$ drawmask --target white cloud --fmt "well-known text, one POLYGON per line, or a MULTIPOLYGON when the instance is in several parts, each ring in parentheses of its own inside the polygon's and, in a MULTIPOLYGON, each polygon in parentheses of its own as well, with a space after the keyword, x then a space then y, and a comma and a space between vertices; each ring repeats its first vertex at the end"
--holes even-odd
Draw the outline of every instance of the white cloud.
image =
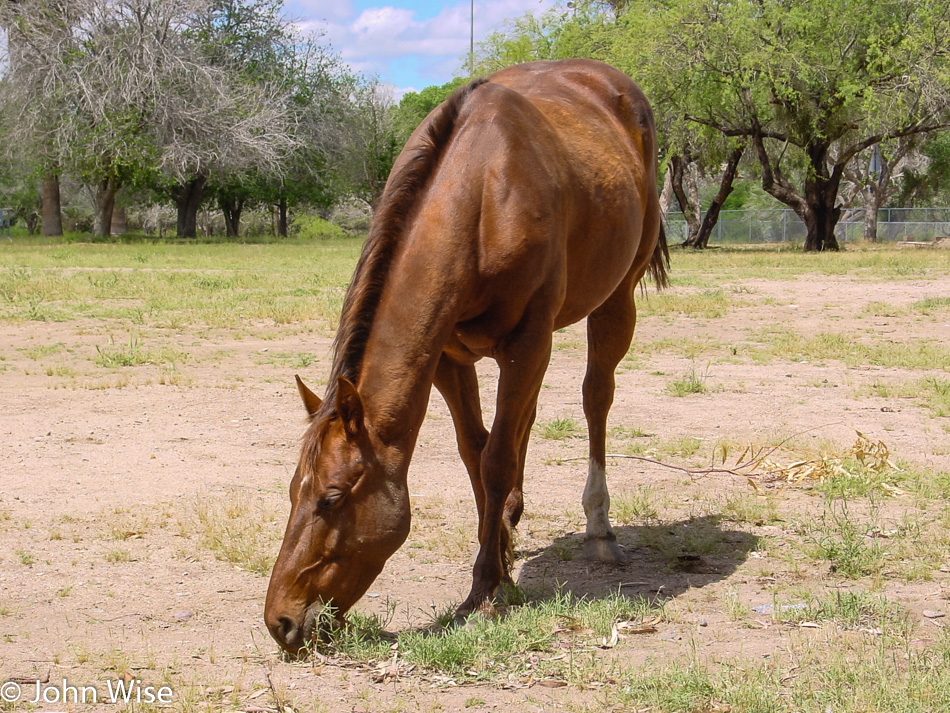
MULTIPOLYGON (((400 84, 430 84, 448 81, 460 65, 460 61, 469 51, 471 8, 468 0, 444 6, 441 13, 422 20, 414 10, 390 5, 368 8, 357 14, 347 0, 334 4, 328 0, 297 0, 300 6, 311 19, 320 17, 319 9, 324 12, 326 34, 333 46, 354 69, 370 74, 377 74, 385 80, 400 84), (343 15, 342 6, 350 8, 349 15, 343 15), (416 68, 416 76, 405 76, 412 73, 409 66, 416 68)), ((540 12, 552 6, 554 0, 477 0, 475 6, 475 38, 477 42, 506 20, 530 12, 540 12)))
POLYGON ((382 38, 388 38, 402 33, 414 24, 413 17, 415 13, 411 10, 387 6, 383 7, 366 9, 349 25, 349 30, 358 36, 365 38, 375 36, 382 38))
POLYGON ((296 16, 300 16, 305 22, 346 22, 355 12, 351 0, 294 0, 292 8, 296 16))

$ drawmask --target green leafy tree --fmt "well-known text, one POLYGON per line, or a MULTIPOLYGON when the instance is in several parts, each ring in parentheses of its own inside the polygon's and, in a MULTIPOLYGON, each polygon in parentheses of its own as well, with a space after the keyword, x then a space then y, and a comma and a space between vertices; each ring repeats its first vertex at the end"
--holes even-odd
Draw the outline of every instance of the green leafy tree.
POLYGON ((527 13, 510 21, 500 29, 490 34, 477 45, 475 56, 475 75, 488 74, 508 66, 538 60, 553 60, 573 58, 590 58, 611 61, 607 49, 607 41, 615 29, 615 13, 610 4, 588 0, 579 0, 547 10, 539 15, 527 13))
POLYGON ((414 130, 430 112, 449 97, 455 89, 469 81, 465 78, 458 77, 444 84, 426 87, 419 92, 407 92, 393 111, 393 130, 400 150, 414 130))
POLYGON ((344 179, 348 144, 357 111, 352 89, 358 80, 337 55, 321 42, 318 35, 295 40, 295 50, 286 71, 288 112, 294 117, 295 147, 285 158, 280 175, 270 174, 265 181, 261 197, 276 207, 276 226, 278 235, 286 236, 288 232, 288 209, 304 204, 325 211, 349 190, 344 179))
POLYGON ((39 225, 41 205, 41 198, 34 175, 24 174, 21 168, 27 164, 17 166, 0 162, 0 205, 4 210, 5 216, 13 223, 24 223, 30 236, 35 233, 39 225))
POLYGON ((343 185, 340 167, 345 161, 344 147, 354 124, 357 78, 323 42, 320 34, 302 35, 284 15, 281 0, 216 0, 186 34, 200 43, 205 58, 214 66, 227 67, 246 84, 279 87, 279 101, 293 128, 293 146, 284 154, 276 171, 255 164, 222 166, 213 171, 205 189, 215 197, 224 215, 228 235, 238 235, 243 207, 253 204, 270 204, 275 207, 277 235, 287 236, 290 208, 302 203, 325 208, 335 200, 343 185))
MULTIPOLYGON (((271 110, 282 111, 288 119, 285 131, 291 132, 294 125, 289 97, 294 91, 291 69, 294 63, 296 37, 291 23, 283 16, 282 0, 212 0, 192 14, 182 32, 182 38, 193 44, 205 63, 225 73, 238 87, 265 94, 272 103, 271 110)), ((218 155, 210 154, 194 164, 190 174, 167 176, 164 184, 178 211, 178 235, 194 236, 197 228, 197 213, 207 195, 213 195, 223 214, 227 235, 234 238, 239 234, 241 216, 245 207, 264 197, 271 179, 279 179, 289 151, 296 147, 296 142, 287 140, 278 161, 267 163, 232 155, 226 160, 218 160, 218 155)))
POLYGON ((621 14, 613 53, 645 68, 675 111, 695 124, 715 129, 724 136, 747 141, 758 161, 763 189, 796 212, 807 227, 805 250, 838 249, 834 229, 842 211, 837 198, 846 167, 856 155, 881 142, 936 131, 947 126, 950 5, 929 0, 869 0, 858 7, 846 0, 812 0, 806 4, 789 0, 671 0, 661 3, 650 0, 631 0, 621 14))

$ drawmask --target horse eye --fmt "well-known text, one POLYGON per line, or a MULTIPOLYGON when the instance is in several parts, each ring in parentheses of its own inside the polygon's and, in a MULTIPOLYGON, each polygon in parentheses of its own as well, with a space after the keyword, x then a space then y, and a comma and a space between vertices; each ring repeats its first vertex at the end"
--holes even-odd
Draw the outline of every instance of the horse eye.
POLYGON ((319 500, 318 505, 318 509, 321 511, 326 511, 331 509, 340 503, 341 503, 345 496, 345 492, 337 490, 333 490, 328 492, 324 497, 319 500))

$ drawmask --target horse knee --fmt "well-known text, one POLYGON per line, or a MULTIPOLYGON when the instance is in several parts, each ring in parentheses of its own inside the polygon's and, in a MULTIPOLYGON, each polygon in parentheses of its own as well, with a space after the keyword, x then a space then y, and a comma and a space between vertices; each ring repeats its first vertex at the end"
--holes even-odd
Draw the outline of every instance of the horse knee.
POLYGON ((511 528, 516 528, 523 513, 524 507, 523 493, 519 487, 510 492, 506 500, 504 510, 504 518, 511 528))

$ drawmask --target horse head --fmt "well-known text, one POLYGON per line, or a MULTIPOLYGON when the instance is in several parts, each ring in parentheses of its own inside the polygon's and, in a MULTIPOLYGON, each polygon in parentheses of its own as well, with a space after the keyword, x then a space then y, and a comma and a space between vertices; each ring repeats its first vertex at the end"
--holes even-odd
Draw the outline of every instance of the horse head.
POLYGON ((298 388, 312 422, 305 437, 300 460, 290 486, 291 510, 279 555, 272 571, 265 606, 265 623, 276 641, 290 653, 298 653, 316 632, 323 610, 332 611, 337 620, 362 597, 392 554, 403 544, 409 532, 410 508, 407 488, 385 465, 386 446, 381 443, 364 417, 363 402, 354 384, 340 376, 330 409, 297 378, 298 388))

